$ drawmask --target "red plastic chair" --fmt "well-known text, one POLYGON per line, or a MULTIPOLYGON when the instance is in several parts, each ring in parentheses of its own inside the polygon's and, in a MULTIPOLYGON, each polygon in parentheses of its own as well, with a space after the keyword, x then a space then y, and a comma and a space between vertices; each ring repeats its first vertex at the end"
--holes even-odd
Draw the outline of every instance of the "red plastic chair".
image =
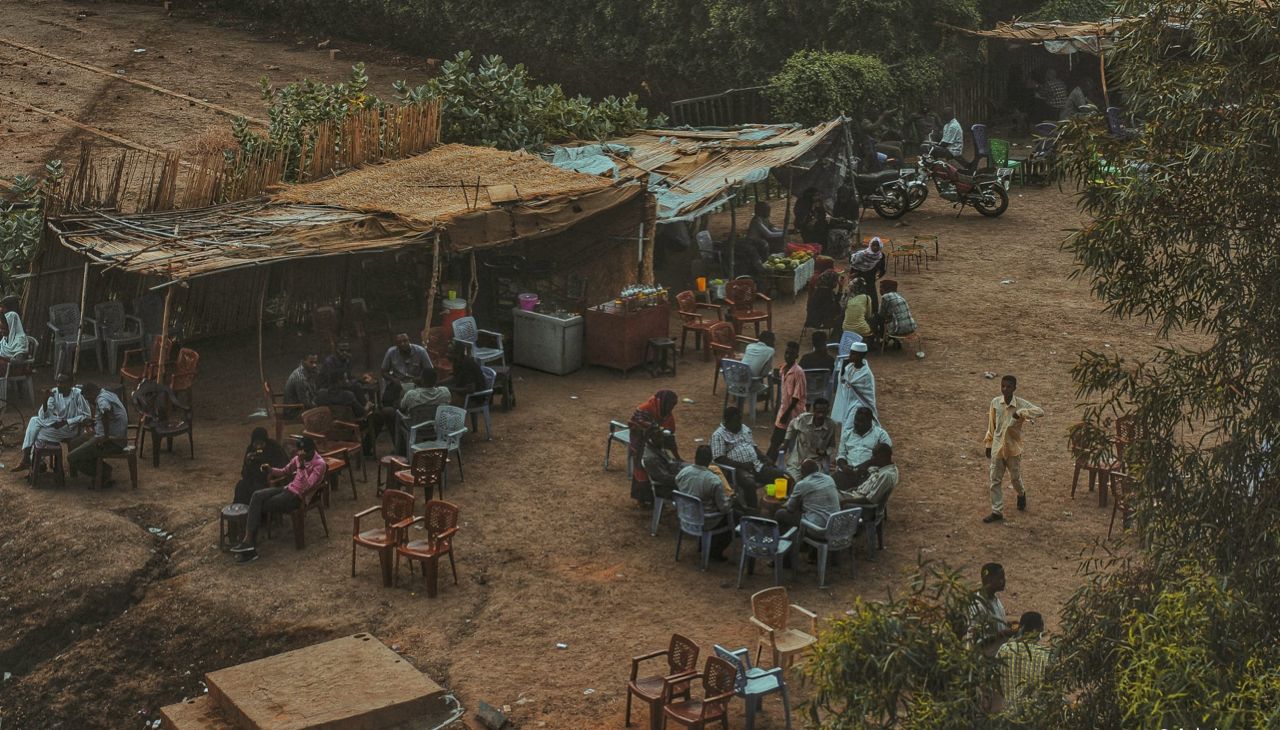
POLYGON ((728 729, 728 705, 734 694, 737 672, 736 667, 719 657, 708 656, 702 673, 683 675, 690 680, 698 678, 702 679, 703 695, 701 699, 689 699, 679 702, 668 702, 663 710, 665 720, 674 722, 692 730, 704 730, 711 722, 718 722, 724 730, 728 729))
POLYGON ((690 683, 688 676, 696 673, 699 649, 695 642, 679 634, 672 634, 668 649, 653 652, 632 658, 630 678, 628 682, 625 721, 626 726, 630 728, 632 699, 633 694, 649 705, 650 730, 661 730, 663 709, 669 698, 678 695, 687 700, 690 696, 690 683), (639 677, 640 663, 665 656, 668 670, 664 674, 639 677))
POLYGON ((395 548, 403 541, 403 531, 394 526, 413 517, 415 499, 412 494, 392 489, 384 490, 381 505, 371 507, 354 515, 352 551, 352 577, 356 576, 356 550, 358 546, 378 551, 384 587, 392 584, 392 558, 395 548), (361 520, 378 513, 382 520, 381 526, 361 530, 361 520))
POLYGON ((743 324, 753 324, 756 337, 760 335, 760 322, 766 322, 766 329, 772 330, 772 300, 767 296, 757 291, 756 282, 748 278, 739 278, 727 283, 724 303, 730 307, 730 316, 736 332, 741 333, 743 324), (757 301, 765 303, 765 311, 757 310, 755 306, 757 301))
POLYGON ((685 291, 676 295, 678 313, 682 321, 681 348, 681 356, 685 351, 687 340, 687 335, 692 331, 695 335, 695 349, 703 350, 703 359, 707 360, 710 356, 709 348, 704 345, 704 339, 708 338, 710 328, 721 321, 721 309, 719 305, 698 302, 692 291, 685 291), (715 320, 711 321, 704 318, 698 310, 707 310, 715 312, 715 320))
POLYGON ((442 556, 448 555, 455 585, 458 581, 452 546, 452 540, 458 530, 458 507, 450 503, 431 499, 426 505, 425 516, 414 517, 398 523, 396 527, 404 530, 420 522, 426 522, 427 539, 405 541, 396 548, 395 580, 398 580, 400 558, 406 558, 413 573, 413 561, 421 561, 428 597, 433 598, 437 595, 438 563, 442 556))

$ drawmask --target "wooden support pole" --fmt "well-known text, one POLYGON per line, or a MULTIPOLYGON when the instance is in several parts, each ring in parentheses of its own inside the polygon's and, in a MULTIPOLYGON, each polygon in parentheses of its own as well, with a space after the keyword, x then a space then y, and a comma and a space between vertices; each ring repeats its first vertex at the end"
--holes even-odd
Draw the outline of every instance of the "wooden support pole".
POLYGON ((1101 34, 1097 35, 1099 67, 1101 84, 1104 99, 1104 109, 1111 106, 1109 100, 1109 95, 1105 67, 1105 58, 1103 46, 1103 38, 1101 34))
MULTIPOLYGON (((78 365, 80 357, 81 342, 85 315, 85 308, 87 304, 87 287, 90 264, 87 260, 83 267, 83 271, 79 309, 80 321, 78 322, 76 344, 73 359, 71 374, 74 378, 78 371, 78 365)), ((97 347, 96 341, 94 346, 97 347)))
POLYGON ((442 244, 440 235, 438 232, 434 238, 432 269, 429 279, 426 307, 426 317, 421 335, 421 339, 424 347, 428 347, 430 330, 434 311, 434 302, 440 277, 441 251, 442 244))
POLYGON ((784 252, 789 229, 791 210, 791 203, 793 191, 794 177, 794 170, 787 166, 788 175, 787 194, 784 200, 784 217, 782 231, 782 243, 784 252))
MULTIPOLYGON (((264 360, 264 321, 265 303, 269 281, 269 271, 265 270, 260 274, 260 293, 258 305, 257 329, 258 361, 260 381, 266 383, 264 360)), ((272 404, 267 401, 265 408, 268 416, 271 415, 272 404)), ((265 389, 263 393, 265 398, 265 389)))
POLYGON ((736 243, 736 211, 732 203, 729 207, 731 225, 730 230, 728 243, 729 247, 729 256, 728 279, 732 280, 735 275, 736 243))
POLYGON ((163 384, 166 363, 168 356, 171 309, 175 286, 168 286, 166 292, 164 304, 160 346, 159 351, 159 361, 157 365, 157 382, 163 384))

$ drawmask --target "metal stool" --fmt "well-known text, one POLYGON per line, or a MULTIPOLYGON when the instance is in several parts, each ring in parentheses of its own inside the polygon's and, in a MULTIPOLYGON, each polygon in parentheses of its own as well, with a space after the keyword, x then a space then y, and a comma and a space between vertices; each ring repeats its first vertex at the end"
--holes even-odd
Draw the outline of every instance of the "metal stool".
POLYGON ((39 478, 42 468, 46 466, 45 462, 48 460, 48 467, 55 475, 56 483, 59 488, 65 486, 65 474, 63 468, 63 449, 61 443, 40 445, 36 444, 31 447, 31 468, 29 474, 29 483, 33 488, 38 486, 39 478))
POLYGON ((676 376, 676 343, 670 338, 664 337, 662 338, 651 338, 647 341, 645 353, 646 366, 653 378, 662 375, 676 376))
POLYGON ((222 507, 219 514, 219 550, 227 550, 243 538, 247 524, 248 505, 241 503, 235 503, 222 507))

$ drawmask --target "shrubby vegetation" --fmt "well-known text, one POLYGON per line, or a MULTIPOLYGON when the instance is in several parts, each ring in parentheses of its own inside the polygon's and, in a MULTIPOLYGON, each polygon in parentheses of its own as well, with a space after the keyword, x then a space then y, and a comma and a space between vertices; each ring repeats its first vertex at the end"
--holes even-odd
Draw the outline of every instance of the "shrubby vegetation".
POLYGON ((889 71, 879 59, 873 56, 821 51, 800 51, 789 58, 780 72, 770 79, 768 93, 775 116, 804 124, 812 124, 832 119, 843 114, 869 113, 869 109, 882 106, 894 98, 896 91, 889 71))
POLYGON ((11 182, 9 196, 0 199, 0 290, 9 291, 11 287, 11 276, 27 272, 30 257, 40 240, 43 223, 42 209, 45 198, 57 189, 63 174, 61 160, 54 160, 45 165, 44 176, 40 178, 23 175, 15 176, 11 182))

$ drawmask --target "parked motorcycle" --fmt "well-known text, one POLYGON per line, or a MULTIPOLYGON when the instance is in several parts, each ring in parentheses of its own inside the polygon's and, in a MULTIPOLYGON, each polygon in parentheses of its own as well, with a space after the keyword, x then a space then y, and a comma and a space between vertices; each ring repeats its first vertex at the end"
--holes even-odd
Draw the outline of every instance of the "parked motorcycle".
POLYGON ((920 166, 913 168, 899 168, 900 182, 906 192, 908 204, 908 210, 915 210, 927 200, 929 194, 927 170, 920 166))
POLYGON ((906 186, 901 182, 899 170, 889 169, 879 172, 854 175, 854 182, 859 198, 863 204, 870 204, 879 216, 886 219, 898 219, 910 210, 906 186))
POLYGON ((963 169, 945 153, 945 148, 927 142, 922 146, 918 170, 934 183, 935 188, 943 199, 957 204, 962 213, 964 206, 970 205, 981 214, 988 217, 997 217, 1003 214, 1009 205, 1008 190, 1012 169, 1004 168, 992 171, 963 169))

